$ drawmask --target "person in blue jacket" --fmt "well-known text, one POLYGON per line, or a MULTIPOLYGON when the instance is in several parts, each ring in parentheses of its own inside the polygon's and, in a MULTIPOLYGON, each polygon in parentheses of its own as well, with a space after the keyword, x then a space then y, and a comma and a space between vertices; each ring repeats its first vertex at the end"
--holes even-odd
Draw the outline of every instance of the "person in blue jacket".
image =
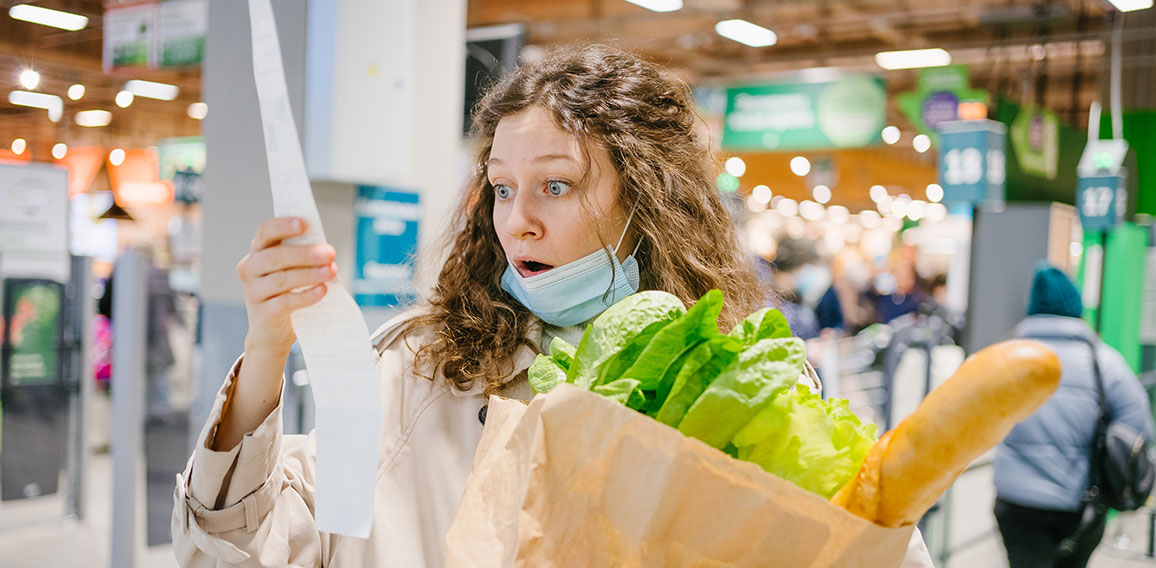
POLYGON ((1081 518, 1081 498, 1088 488, 1090 460, 1094 428, 1100 413, 1092 356, 1097 358, 1107 401, 1114 418, 1143 432, 1150 441, 1153 436, 1153 420, 1146 393, 1120 353, 1099 340, 1091 327, 1081 319, 1083 308, 1079 292, 1062 271, 1042 261, 1034 273, 1027 317, 1016 327, 1015 336, 1043 341, 1057 353, 1063 367, 1059 389, 1037 411, 1015 427, 998 448, 994 469, 997 497, 995 515, 1006 548, 1010 567, 1084 567, 1104 534, 1105 516, 1098 516, 1092 526, 1077 537, 1074 551, 1066 555, 1057 551, 1062 541, 1075 534, 1081 518))

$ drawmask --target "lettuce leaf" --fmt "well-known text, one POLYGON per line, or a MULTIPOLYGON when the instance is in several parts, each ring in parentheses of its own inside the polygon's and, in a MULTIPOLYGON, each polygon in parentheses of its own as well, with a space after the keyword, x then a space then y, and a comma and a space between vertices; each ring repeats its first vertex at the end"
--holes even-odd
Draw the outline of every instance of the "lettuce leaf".
POLYGON ((699 439, 715 448, 723 448, 759 411, 762 406, 778 392, 796 383, 803 369, 806 345, 799 338, 777 338, 760 340, 742 352, 736 361, 721 373, 692 405, 677 427, 686 435, 699 439))
POLYGON ((876 424, 863 424, 849 408, 847 399, 833 399, 825 401, 801 384, 778 395, 759 412, 734 438, 733 443, 738 449, 737 458, 762 466, 767 471, 828 499, 858 472, 860 465, 875 441, 877 432, 876 424))
POLYGON ((790 338, 792 334, 785 316, 776 309, 764 308, 748 316, 733 328, 729 335, 741 341, 745 347, 751 345, 762 339, 777 338, 790 338))
POLYGON ((658 408, 654 413, 655 419, 672 427, 678 427, 687 411, 720 373, 734 362, 742 348, 741 344, 732 337, 719 335, 699 344, 689 351, 677 369, 677 373, 668 387, 664 387, 666 377, 661 384, 655 401, 658 408))
POLYGON ((536 393, 543 393, 548 392, 560 383, 565 381, 566 377, 566 371, 552 357, 542 354, 538 354, 528 369, 528 380, 532 390, 536 393))
POLYGON ((623 405, 633 409, 639 408, 645 401, 645 397, 640 387, 641 383, 637 379, 627 378, 622 378, 606 384, 594 386, 591 390, 595 393, 615 401, 623 405))
POLYGON ((622 375, 640 380, 642 389, 651 391, 657 388, 668 367, 677 360, 684 351, 701 340, 718 334, 717 319, 723 306, 723 296, 720 290, 710 290, 685 314, 659 330, 648 343, 634 362, 622 375))
POLYGON ((649 325, 640 333, 627 341, 622 348, 597 367, 596 378, 594 385, 606 384, 624 376, 626 372, 634 363, 660 331, 672 324, 670 320, 660 320, 649 325))
POLYGON ((671 294, 659 291, 644 291, 627 297, 607 309, 588 326, 573 356, 573 363, 567 371, 567 381, 585 389, 590 389, 596 381, 599 366, 621 350, 633 339, 650 326, 660 322, 670 322, 686 313, 685 307, 679 299, 671 294))
POLYGON ((573 360, 576 351, 576 347, 570 344, 560 337, 554 337, 549 346, 549 356, 564 370, 568 370, 573 360))

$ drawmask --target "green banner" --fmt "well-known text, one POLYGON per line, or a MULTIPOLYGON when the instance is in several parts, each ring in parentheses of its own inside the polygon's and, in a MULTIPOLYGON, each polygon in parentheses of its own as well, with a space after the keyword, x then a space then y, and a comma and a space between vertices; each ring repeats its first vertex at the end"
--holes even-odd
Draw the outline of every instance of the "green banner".
POLYGON ((886 89, 882 78, 870 76, 851 76, 831 82, 813 83, 787 83, 734 87, 728 88, 721 146, 729 150, 796 150, 863 147, 879 144, 881 130, 886 122, 886 89))
POLYGON ((1059 120, 1055 113, 1035 105, 1027 105, 1019 109, 1009 129, 1009 136, 1012 148, 1024 173, 1051 180, 1056 178, 1059 161, 1059 120))
POLYGON ((4 284, 5 308, 4 313, 6 348, 3 369, 7 376, 6 384, 12 386, 39 384, 55 384, 58 380, 59 354, 58 348, 62 332, 62 309, 63 285, 52 281, 31 279, 9 279, 4 284))
POLYGON ((896 100, 900 109, 919 132, 937 137, 937 129, 940 124, 960 120, 959 109, 960 103, 975 102, 988 103, 987 91, 971 89, 968 68, 962 64, 921 69, 918 74, 916 90, 897 95, 896 100))

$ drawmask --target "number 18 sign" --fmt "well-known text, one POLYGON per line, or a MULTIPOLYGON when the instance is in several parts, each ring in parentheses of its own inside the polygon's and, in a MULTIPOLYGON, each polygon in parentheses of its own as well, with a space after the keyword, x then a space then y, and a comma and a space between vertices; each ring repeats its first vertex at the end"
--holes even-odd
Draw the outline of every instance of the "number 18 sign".
POLYGON ((1005 152, 1006 125, 995 121, 981 120, 948 122, 940 125, 939 158, 939 182, 944 190, 944 202, 963 202, 975 204, 987 200, 1003 201, 1006 173, 1005 152))
POLYGON ((1076 204, 1078 208, 1082 226, 1087 230, 1099 230, 1110 229, 1121 223, 1124 217, 1127 204, 1127 191, 1124 177, 1119 175, 1108 175, 1106 176, 1080 177, 1078 183, 1076 204))

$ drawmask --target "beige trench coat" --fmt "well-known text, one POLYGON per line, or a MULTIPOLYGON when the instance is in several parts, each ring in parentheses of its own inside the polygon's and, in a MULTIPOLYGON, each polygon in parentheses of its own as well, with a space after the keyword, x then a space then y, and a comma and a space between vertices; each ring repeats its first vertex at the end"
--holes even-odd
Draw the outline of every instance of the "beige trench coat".
MULTIPOLYGON (((427 339, 420 331, 401 338, 400 327, 413 313, 408 312, 387 323, 374 334, 383 415, 375 514, 369 540, 318 532, 312 515, 315 453, 314 435, 282 435, 281 404, 234 448, 222 452, 208 449, 243 358, 237 360, 220 390, 184 473, 177 476, 172 527, 174 551, 181 566, 341 567, 384 566, 415 567, 442 566, 444 540, 459 504, 483 427, 478 414, 486 402, 480 385, 466 393, 452 388, 440 374, 432 381, 414 374, 412 347, 427 339)), ((502 396, 528 400, 532 395, 524 374, 536 354, 525 347, 516 353, 512 375, 502 396)), ((919 532, 914 533, 904 568, 932 566, 919 532)), ((538 337, 541 329, 535 325, 528 337, 538 337)))

